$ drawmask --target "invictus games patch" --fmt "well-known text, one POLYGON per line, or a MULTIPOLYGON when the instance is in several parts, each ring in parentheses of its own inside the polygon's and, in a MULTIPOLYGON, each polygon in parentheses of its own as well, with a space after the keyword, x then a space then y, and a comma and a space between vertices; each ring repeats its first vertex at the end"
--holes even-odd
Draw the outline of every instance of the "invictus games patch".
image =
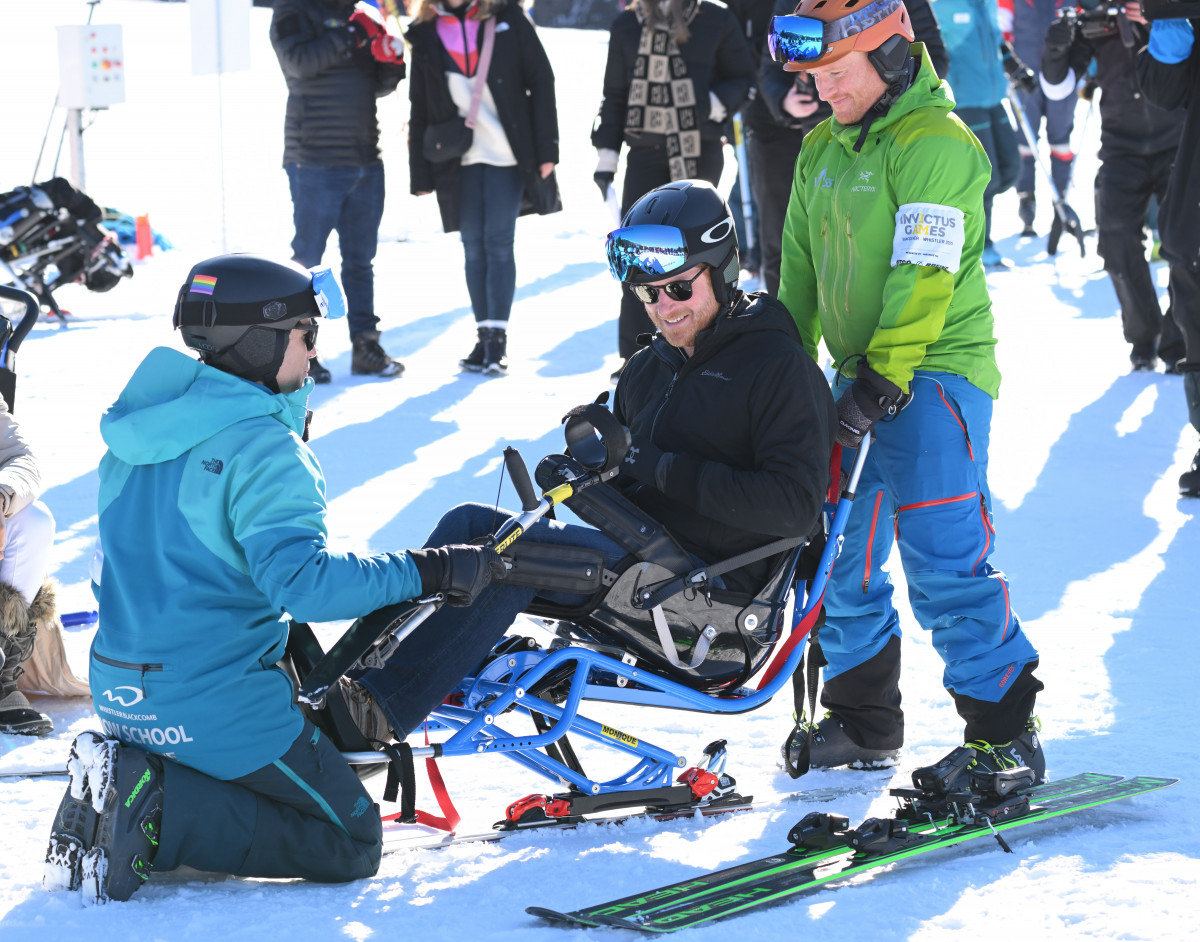
POLYGON ((954 207, 930 203, 907 203, 899 206, 895 218, 895 229, 891 265, 910 264, 925 265, 941 268, 953 274, 959 269, 964 241, 964 213, 954 207))

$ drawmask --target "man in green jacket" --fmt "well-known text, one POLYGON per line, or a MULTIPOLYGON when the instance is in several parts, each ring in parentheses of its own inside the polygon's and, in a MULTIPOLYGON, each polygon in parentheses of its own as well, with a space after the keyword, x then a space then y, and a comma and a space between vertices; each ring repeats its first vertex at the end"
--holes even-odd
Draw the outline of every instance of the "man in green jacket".
POLYGON ((943 681, 965 723, 967 749, 953 753, 957 771, 1031 766, 1039 780, 1046 768, 1031 709, 1042 684, 1032 675, 1039 658, 1011 608, 1007 581, 987 562, 994 540, 986 472, 992 401, 999 391, 992 314, 980 258, 984 239, 983 194, 991 172, 982 145, 951 111, 954 104, 914 36, 902 0, 879 0, 859 7, 853 0, 802 0, 793 15, 772 20, 771 53, 790 71, 808 70, 834 115, 808 134, 797 162, 783 240, 780 299, 789 308, 813 357, 822 338, 837 364, 838 442, 855 449, 869 433, 875 436, 857 491, 859 509, 850 518, 843 551, 825 597, 828 619, 819 643, 828 662, 822 701, 829 713, 810 731, 803 718, 783 749, 792 769, 808 745, 812 766, 892 764, 904 739, 899 687, 899 622, 885 565, 895 538, 904 567, 913 611, 946 663, 943 681))

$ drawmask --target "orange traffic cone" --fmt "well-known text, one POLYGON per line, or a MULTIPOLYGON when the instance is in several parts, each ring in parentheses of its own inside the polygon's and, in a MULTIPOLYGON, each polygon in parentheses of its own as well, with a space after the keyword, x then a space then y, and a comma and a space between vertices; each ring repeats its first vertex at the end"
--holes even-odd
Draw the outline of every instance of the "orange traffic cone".
POLYGON ((135 217, 136 259, 141 260, 150 256, 153 249, 153 236, 148 214, 135 217))

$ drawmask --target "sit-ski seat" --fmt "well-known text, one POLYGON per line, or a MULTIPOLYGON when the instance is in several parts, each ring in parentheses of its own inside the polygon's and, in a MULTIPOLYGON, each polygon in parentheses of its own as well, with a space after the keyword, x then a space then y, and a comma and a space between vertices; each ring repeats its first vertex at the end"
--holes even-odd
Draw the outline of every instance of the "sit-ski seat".
MULTIPOLYGON (((704 569, 680 546, 663 526, 606 483, 573 494, 565 504, 584 521, 605 533, 630 554, 612 570, 605 569, 599 553, 538 544, 530 540, 520 540, 504 551, 512 566, 510 580, 524 584, 591 594, 587 602, 575 608, 537 599, 526 609, 530 615, 561 621, 560 632, 569 642, 603 648, 612 646, 645 667, 701 692, 717 692, 739 687, 762 667, 782 633, 786 606, 797 578, 809 578, 807 561, 818 558, 822 541, 777 541, 758 553, 745 554, 743 565, 769 555, 778 557, 767 582, 753 595, 682 581, 689 574, 704 569)), ((546 489, 580 470, 570 457, 553 454, 538 464, 536 479, 546 489)), ((719 561, 706 569, 719 570, 719 561)))

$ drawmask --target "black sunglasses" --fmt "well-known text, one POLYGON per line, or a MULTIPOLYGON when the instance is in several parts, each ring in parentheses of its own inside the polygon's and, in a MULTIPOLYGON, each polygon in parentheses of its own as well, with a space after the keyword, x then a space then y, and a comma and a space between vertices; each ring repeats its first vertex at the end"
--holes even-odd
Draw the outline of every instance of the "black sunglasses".
POLYGON ((298 325, 292 329, 303 331, 303 341, 307 350, 312 352, 315 348, 318 330, 318 325, 314 323, 310 326, 298 325))
POLYGON ((642 285, 630 285, 631 292, 642 302, 648 304, 656 303, 660 291, 673 300, 679 302, 690 300, 693 293, 693 283, 706 271, 706 267, 701 267, 700 271, 690 279, 671 282, 665 285, 658 286, 642 285))

